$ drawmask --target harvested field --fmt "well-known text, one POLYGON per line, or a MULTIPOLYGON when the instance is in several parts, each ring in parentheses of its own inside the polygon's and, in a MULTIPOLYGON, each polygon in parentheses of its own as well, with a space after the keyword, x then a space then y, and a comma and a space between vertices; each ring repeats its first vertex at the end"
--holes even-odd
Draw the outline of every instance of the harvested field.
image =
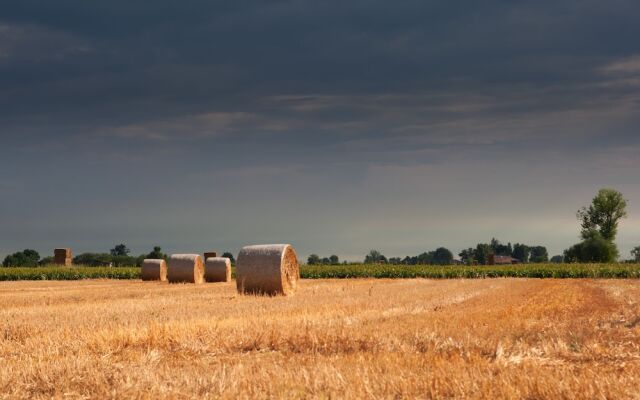
POLYGON ((640 398, 640 281, 572 279, 408 280, 302 280, 294 297, 262 297, 237 295, 235 282, 199 285, 133 281, 23 282, 0 282, 0 398, 191 398, 195 397, 224 398, 438 398, 640 398))

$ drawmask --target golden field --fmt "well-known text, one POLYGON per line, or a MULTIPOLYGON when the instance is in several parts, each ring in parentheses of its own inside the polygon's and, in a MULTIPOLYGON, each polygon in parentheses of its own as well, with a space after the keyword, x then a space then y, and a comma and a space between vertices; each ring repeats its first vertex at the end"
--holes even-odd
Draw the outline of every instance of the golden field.
POLYGON ((303 280, 295 297, 261 297, 237 295, 234 284, 176 285, 138 281, 0 282, 0 398, 460 398, 640 398, 640 280, 561 280, 509 279, 461 280, 303 280))

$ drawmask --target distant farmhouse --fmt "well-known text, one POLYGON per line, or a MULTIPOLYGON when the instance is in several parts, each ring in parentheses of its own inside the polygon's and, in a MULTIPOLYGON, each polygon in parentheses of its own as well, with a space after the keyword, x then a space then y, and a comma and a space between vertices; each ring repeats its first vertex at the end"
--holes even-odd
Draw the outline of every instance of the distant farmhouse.
POLYGON ((520 264, 521 260, 514 258, 510 256, 496 255, 490 254, 488 257, 487 264, 490 265, 499 265, 516 264, 520 264))

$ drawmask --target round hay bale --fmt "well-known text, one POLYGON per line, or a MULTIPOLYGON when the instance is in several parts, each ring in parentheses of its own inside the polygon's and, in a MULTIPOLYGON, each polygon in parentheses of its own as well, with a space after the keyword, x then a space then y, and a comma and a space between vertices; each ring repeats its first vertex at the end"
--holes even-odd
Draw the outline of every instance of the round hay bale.
POLYGON ((170 283, 180 283, 180 282, 200 284, 204 282, 204 268, 202 258, 199 254, 174 254, 169 258, 167 273, 167 278, 170 283))
POLYGON ((274 295, 280 294, 289 295, 295 292, 299 275, 299 267, 296 252, 290 244, 276 244, 274 245, 257 245, 244 247, 239 254, 236 265, 236 278, 237 288, 240 293, 250 293, 274 295))
POLYGON ((223 257, 210 257, 205 260, 205 271, 204 278, 206 282, 227 282, 231 281, 231 263, 229 258, 223 257))
POLYGON ((167 264, 165 260, 161 259, 144 259, 142 266, 141 271, 142 281, 167 281, 167 264))

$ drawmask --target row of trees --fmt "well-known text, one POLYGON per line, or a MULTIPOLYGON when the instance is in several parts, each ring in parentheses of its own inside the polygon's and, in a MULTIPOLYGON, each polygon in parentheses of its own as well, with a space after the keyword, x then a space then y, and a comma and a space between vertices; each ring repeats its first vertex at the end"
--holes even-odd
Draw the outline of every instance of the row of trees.
MULTIPOLYGON (((582 241, 565 250, 563 256, 553 256, 551 262, 614 262, 618 259, 619 253, 615 241, 620 220, 627 216, 627 202, 621 193, 612 189, 601 189, 589 205, 578 210, 577 217, 581 225, 580 236, 582 241)), ((505 245, 493 237, 490 243, 481 243, 460 252, 461 261, 467 264, 488 264, 490 255, 513 257, 523 263, 541 263, 549 261, 548 250, 543 246, 531 246, 519 243, 505 245)), ((109 265, 118 266, 141 265, 144 258, 167 258, 159 246, 154 247, 152 252, 138 256, 131 256, 130 251, 125 244, 119 244, 107 253, 83 253, 73 259, 74 264, 100 266, 109 265)), ((424 252, 416 256, 407 256, 402 259, 398 257, 387 258, 377 250, 371 250, 365 257, 364 263, 387 263, 412 265, 423 264, 447 265, 455 263, 451 250, 441 247, 433 251, 424 252)), ((28 249, 7 256, 1 264, 6 267, 13 266, 31 267, 54 262, 52 257, 41 258, 36 251, 28 249)), ((324 264, 333 265, 340 263, 337 254, 322 258, 316 254, 311 254, 307 260, 308 265, 324 264)), ((640 246, 636 246, 631 253, 635 262, 640 262, 640 246)), ((228 257, 234 262, 233 254, 225 252, 222 257, 228 257)))
POLYGON ((489 260, 490 255, 505 256, 511 257, 523 263, 543 263, 549 261, 549 255, 546 247, 538 245, 534 246, 530 246, 525 244, 517 243, 513 245, 511 243, 503 244, 497 239, 493 238, 490 243, 478 243, 475 248, 469 248, 464 250, 459 253, 462 262, 469 265, 476 264, 487 264, 489 260))
MULTIPOLYGON (((98 266, 112 266, 116 267, 127 266, 141 266, 144 259, 168 259, 167 254, 165 254, 159 246, 155 246, 151 252, 137 256, 132 256, 129 248, 124 244, 117 245, 107 253, 83 253, 78 255, 73 258, 73 264, 79 265, 98 266)), ((12 254, 6 257, 1 265, 4 267, 35 267, 39 265, 44 265, 53 264, 54 260, 53 257, 49 257, 41 258, 38 252, 27 248, 26 250, 12 254)), ((230 258, 232 263, 236 263, 233 254, 226 252, 221 256, 230 258)))
POLYGON ((323 257, 322 259, 319 255, 315 254, 311 254, 308 258, 307 260, 307 264, 310 265, 336 265, 340 263, 339 261, 339 257, 336 255, 332 255, 328 257, 323 257))
MULTIPOLYGON (((546 247, 542 246, 529 246, 517 243, 513 246, 509 242, 506 246, 495 238, 489 243, 478 243, 475 248, 468 248, 459 253, 461 262, 468 264, 488 264, 490 255, 496 255, 513 257, 524 263, 542 263, 550 261, 546 247)), ((435 250, 422 253, 416 256, 396 257, 387 258, 383 254, 376 250, 372 250, 365 256, 364 263, 383 263, 413 265, 450 265, 455 263, 454 255, 448 248, 440 247, 435 250)))

